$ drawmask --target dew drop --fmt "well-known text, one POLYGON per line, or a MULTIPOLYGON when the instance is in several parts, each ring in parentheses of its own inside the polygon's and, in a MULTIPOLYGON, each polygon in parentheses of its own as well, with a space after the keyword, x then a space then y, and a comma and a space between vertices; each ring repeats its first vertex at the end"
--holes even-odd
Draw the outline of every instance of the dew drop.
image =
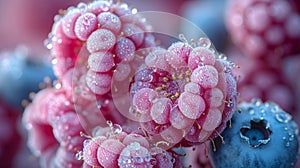
POLYGON ((44 45, 47 49, 51 50, 53 47, 52 41, 51 38, 47 38, 49 39, 44 40, 44 45))
POLYGON ((273 104, 271 108, 271 112, 275 113, 279 111, 279 106, 274 104, 273 104))
POLYGON ((288 141, 286 144, 286 147, 289 147, 290 145, 290 143, 288 141))
POLYGON ((81 12, 86 12, 87 8, 88 8, 87 4, 86 4, 82 2, 78 4, 77 7, 81 12))
POLYGON ((139 163, 143 163, 144 159, 142 157, 138 156, 136 158, 136 162, 139 163))
POLYGON ((210 48, 211 46, 211 41, 207 38, 200 38, 198 41, 198 45, 202 47, 210 48))
POLYGON ((51 61, 52 65, 56 65, 58 62, 57 58, 53 58, 51 61))
POLYGON ((77 160, 83 160, 83 153, 84 152, 80 151, 78 152, 77 152, 75 156, 77 160))
POLYGON ((130 105, 129 112, 130 113, 136 117, 140 117, 140 115, 141 115, 139 111, 138 111, 136 106, 132 105, 131 107, 130 105))
POLYGON ((275 117, 278 122, 284 123, 288 123, 291 119, 291 115, 288 114, 283 112, 278 112, 280 113, 276 113, 275 117))
POLYGON ((85 141, 84 139, 83 146, 85 147, 92 141, 90 139, 86 139, 85 141))
POLYGON ((147 162, 150 162, 153 158, 151 156, 147 155, 145 158, 146 163, 147 162))
POLYGON ((106 122, 109 127, 112 127, 113 125, 112 121, 108 120, 106 122))
POLYGON ((184 42, 187 43, 188 42, 184 35, 183 34, 179 34, 179 39, 184 42))
POLYGON ((232 72, 231 68, 226 66, 225 68, 224 66, 224 72, 227 73, 231 73, 232 72))
POLYGON ((259 99, 255 98, 251 100, 254 105, 257 106, 261 106, 262 104, 262 103, 261 99, 259 99))
POLYGON ((229 99, 227 103, 227 107, 232 107, 233 106, 233 102, 232 99, 229 99))
POLYGON ((256 112, 255 111, 253 107, 249 107, 248 110, 250 115, 252 115, 256 112))

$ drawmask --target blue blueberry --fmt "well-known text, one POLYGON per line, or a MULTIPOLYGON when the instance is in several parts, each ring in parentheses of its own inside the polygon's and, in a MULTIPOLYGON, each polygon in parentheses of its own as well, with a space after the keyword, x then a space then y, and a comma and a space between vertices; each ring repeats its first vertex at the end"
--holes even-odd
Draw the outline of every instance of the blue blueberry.
POLYGON ((15 49, 14 51, 10 52, 6 52, 0 53, 0 97, 10 104, 16 107, 21 107, 21 103, 23 99, 28 99, 28 95, 32 92, 36 92, 40 89, 39 84, 43 82, 45 77, 48 77, 53 80, 55 79, 51 66, 44 62, 40 59, 35 59, 28 56, 28 52, 27 48, 20 46, 15 49))
MULTIPOLYGON (((196 25, 206 34, 208 38, 210 38, 215 47, 220 51, 222 51, 226 45, 227 41, 227 31, 225 25, 224 19, 225 13, 225 8, 227 1, 228 0, 203 0, 199 1, 187 1, 183 7, 183 17, 184 17, 195 24, 196 25)), ((187 33, 191 33, 191 36, 195 38, 199 38, 197 34, 193 33, 193 31, 189 31, 189 25, 182 24, 182 31, 187 33)))
POLYGON ((215 148, 212 142, 212 147, 210 151, 210 158, 215 168, 273 168, 284 168, 295 167, 298 156, 298 126, 292 119, 291 115, 285 112, 277 105, 275 103, 269 102, 264 103, 258 99, 253 99, 251 103, 241 103, 231 120, 231 127, 226 128, 221 135, 225 143, 226 144, 222 144, 222 138, 217 138, 213 141, 215 145, 215 148))

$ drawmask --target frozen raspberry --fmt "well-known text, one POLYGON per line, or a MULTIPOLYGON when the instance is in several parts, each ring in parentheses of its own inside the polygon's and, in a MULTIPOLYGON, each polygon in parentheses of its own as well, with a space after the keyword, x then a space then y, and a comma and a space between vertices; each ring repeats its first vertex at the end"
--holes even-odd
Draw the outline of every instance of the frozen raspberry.
POLYGON ((119 124, 113 124, 109 121, 108 123, 109 127, 98 127, 93 133, 93 137, 89 137, 85 140, 82 154, 82 158, 87 165, 91 166, 102 167, 106 168, 107 167, 120 167, 124 168, 135 167, 173 167, 175 157, 173 157, 173 154, 158 147, 151 147, 147 139, 148 138, 136 133, 131 133, 127 134, 122 128, 119 124))
POLYGON ((300 15, 292 1, 278 0, 263 1, 261 0, 252 0, 246 1, 230 0, 227 10, 227 15, 226 19, 227 27, 236 45, 240 47, 247 55, 254 57, 260 57, 267 60, 280 58, 280 57, 295 53, 299 51, 300 35, 300 31, 296 27, 300 27, 300 15))
POLYGON ((154 137, 166 142, 167 146, 171 144, 175 145, 181 142, 187 146, 194 144, 201 143, 217 136, 224 128, 226 123, 230 118, 237 100, 236 82, 230 70, 235 67, 235 64, 224 59, 222 55, 219 56, 211 47, 211 42, 206 38, 199 39, 199 45, 194 47, 184 42, 177 42, 170 46, 168 50, 160 48, 154 49, 146 56, 145 60, 146 66, 141 68, 136 72, 130 85, 130 95, 132 98, 132 105, 129 109, 129 113, 125 115, 136 121, 140 122, 145 132, 154 137))
POLYGON ((89 70, 86 81, 91 90, 98 95, 102 95, 107 94, 110 90, 110 85, 114 70, 115 70, 120 62, 125 61, 132 61, 134 57, 134 52, 139 49, 146 47, 150 47, 154 45, 154 39, 151 34, 145 32, 150 30, 148 25, 139 14, 132 13, 131 9, 126 4, 120 3, 113 3, 113 1, 95 1, 87 4, 81 3, 76 7, 71 7, 57 16, 48 40, 46 40, 46 47, 51 50, 52 60, 55 73, 59 79, 63 79, 66 73, 75 68, 78 68, 77 60, 81 60, 87 58, 89 61, 79 66, 88 66, 89 70), (105 81, 104 83, 100 81, 105 81))
POLYGON ((277 104, 270 102, 263 103, 260 99, 254 99, 249 103, 242 102, 238 107, 240 112, 235 112, 231 121, 232 128, 228 128, 221 134, 224 139, 218 138, 213 141, 214 143, 210 151, 211 158, 213 167, 248 167, 246 168, 255 167, 262 167, 266 166, 271 167, 295 167, 298 155, 299 146, 298 137, 298 126, 292 119, 291 115, 282 110, 277 104), (223 139, 226 144, 222 144, 223 139))
POLYGON ((28 131, 29 135, 28 145, 32 151, 36 156, 41 158, 41 164, 48 168, 47 164, 51 164, 56 167, 78 167, 82 166, 82 162, 77 160, 75 156, 77 152, 82 149, 82 145, 84 138, 79 134, 84 131, 77 115, 75 111, 73 103, 63 89, 48 88, 37 93, 33 100, 32 104, 26 107, 23 118, 23 123, 28 131))
POLYGON ((245 101, 249 101, 253 98, 258 97, 265 101, 269 100, 274 102, 278 104, 285 110, 293 114, 295 110, 296 99, 296 95, 293 87, 291 83, 287 79, 287 78, 279 64, 276 64, 280 67, 272 67, 272 65, 265 64, 262 60, 255 59, 244 57, 234 57, 233 59, 240 67, 239 69, 235 69, 235 73, 239 75, 239 86, 238 90, 240 93, 240 98, 245 101))

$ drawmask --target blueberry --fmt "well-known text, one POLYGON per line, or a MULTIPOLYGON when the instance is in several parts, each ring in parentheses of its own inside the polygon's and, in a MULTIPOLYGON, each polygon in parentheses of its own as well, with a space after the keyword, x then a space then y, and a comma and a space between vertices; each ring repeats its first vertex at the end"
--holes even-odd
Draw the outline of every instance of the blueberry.
POLYGON ((39 89, 40 91, 39 84, 43 82, 43 81, 46 76, 50 77, 53 81, 55 78, 51 66, 47 64, 40 59, 34 59, 34 57, 30 57, 28 53, 28 49, 22 46, 18 46, 14 51, 0 53, 0 96, 7 102, 11 105, 21 107, 21 103, 23 99, 28 99, 28 95, 32 92, 37 92, 39 89))
POLYGON ((210 151, 210 158, 215 168, 223 167, 224 168, 230 167, 231 168, 253 168, 264 167, 281 168, 294 167, 298 157, 298 126, 292 119, 291 115, 283 111, 279 106, 274 103, 270 102, 263 103, 260 99, 254 99, 249 103, 241 103, 231 120, 231 129, 230 126, 220 135, 224 138, 219 137, 213 140, 212 147, 210 151), (226 144, 221 144, 223 139, 226 144))
MULTIPOLYGON (((224 44, 226 44, 227 37, 227 33, 224 22, 225 8, 227 1, 228 0, 202 0, 200 1, 187 1, 183 7, 183 16, 195 24, 201 29, 202 29, 205 33, 212 41, 214 45, 217 49, 222 51, 224 48, 224 44)), ((182 30, 191 33, 193 37, 197 37, 198 35, 197 34, 193 34, 186 25, 182 25, 182 30)))

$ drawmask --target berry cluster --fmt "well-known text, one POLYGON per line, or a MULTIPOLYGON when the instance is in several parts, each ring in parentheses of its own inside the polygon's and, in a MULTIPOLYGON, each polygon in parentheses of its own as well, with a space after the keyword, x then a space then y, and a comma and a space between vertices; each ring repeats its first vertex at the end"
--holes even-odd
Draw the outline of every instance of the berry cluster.
POLYGON ((51 50, 53 67, 58 80, 54 83, 54 88, 47 88, 37 93, 32 102, 25 110, 23 120, 29 132, 29 146, 36 156, 41 156, 43 167, 78 167, 82 166, 87 167, 95 166, 104 167, 181 167, 182 163, 179 153, 174 151, 174 147, 188 147, 200 144, 218 136, 225 129, 226 123, 231 117, 237 102, 236 81, 232 73, 235 64, 227 60, 225 56, 216 52, 208 38, 200 38, 198 42, 193 41, 190 45, 184 37, 180 36, 183 42, 174 43, 167 49, 155 46, 154 36, 150 32, 151 26, 146 23, 144 18, 137 14, 126 5, 118 2, 115 4, 109 1, 95 1, 88 4, 81 3, 76 7, 72 7, 56 16, 52 31, 46 43, 46 47, 51 50))
POLYGON ((270 99, 276 102, 286 110, 296 110, 292 89, 300 89, 298 85, 293 83, 293 77, 289 74, 300 69, 293 61, 287 59, 289 54, 298 53, 299 33, 294 27, 298 25, 300 20, 298 9, 293 7, 293 1, 275 0, 262 1, 256 0, 239 1, 233 0, 228 7, 227 25, 234 40, 248 57, 238 62, 242 68, 237 72, 242 74, 239 93, 237 89, 237 78, 232 74, 238 66, 216 51, 208 38, 202 37, 196 42, 193 38, 190 44, 183 35, 178 36, 180 40, 167 47, 157 46, 158 42, 150 24, 135 8, 131 8, 125 3, 103 0, 80 4, 62 11, 54 18, 54 24, 45 45, 51 51, 52 63, 57 80, 53 85, 42 90, 35 95, 31 104, 26 107, 23 117, 23 122, 29 133, 28 145, 34 154, 40 158, 42 167, 110 167, 114 168, 145 167, 182 167, 191 166, 212 167, 225 167, 233 164, 221 158, 236 158, 241 149, 245 150, 245 160, 242 155, 237 164, 244 163, 249 167, 258 167, 260 162, 266 161, 264 165, 277 165, 285 161, 289 166, 295 165, 296 157, 277 157, 276 163, 270 163, 270 157, 265 160, 258 160, 250 155, 249 151, 261 154, 264 150, 277 148, 293 155, 298 152, 297 126, 291 120, 291 116, 272 103, 263 103, 258 99, 249 104, 241 104, 236 111, 239 94, 243 100, 249 100, 255 97, 261 97, 263 101, 270 99), (212 163, 207 157, 210 140, 214 150, 210 152, 212 163), (283 6, 285 10, 284 15, 277 13, 283 6), (279 69, 284 66, 289 67, 285 73, 279 69), (222 133, 228 124, 231 129, 222 133), (242 114, 236 113, 231 121, 234 111, 242 112, 242 114), (255 72, 251 66, 256 66, 255 72), (241 143, 249 145, 244 147, 241 143), (214 152, 217 146, 218 152, 214 152))

